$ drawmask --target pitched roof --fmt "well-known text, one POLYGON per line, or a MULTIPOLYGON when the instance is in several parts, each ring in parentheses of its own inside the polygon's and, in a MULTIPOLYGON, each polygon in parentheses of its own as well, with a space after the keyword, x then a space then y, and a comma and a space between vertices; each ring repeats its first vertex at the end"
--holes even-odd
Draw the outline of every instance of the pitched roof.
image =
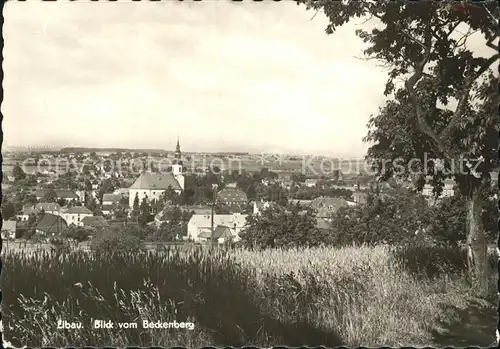
MULTIPOLYGON (((60 189, 55 189, 55 191, 57 198, 72 199, 77 199, 79 198, 77 194, 70 190, 60 189)), ((47 195, 50 190, 51 189, 40 189, 35 191, 35 196, 38 197, 43 197, 47 195)))
POLYGON ((71 199, 78 199, 79 197, 77 194, 70 190, 58 189, 55 190, 58 198, 71 199))
POLYGON ((65 212, 68 214, 92 214, 92 212, 90 210, 83 206, 75 206, 70 208, 65 212))
POLYGON ((289 203, 294 205, 298 204, 302 207, 307 207, 311 205, 312 204, 312 200, 303 200, 295 199, 291 199, 290 198, 289 203))
POLYGON ((38 197, 44 197, 46 194, 48 190, 44 189, 39 189, 35 191, 35 196, 38 197))
POLYGON ((119 202, 123 197, 123 195, 117 194, 112 194, 107 193, 103 194, 103 200, 101 201, 105 202, 109 201, 114 202, 119 202))
POLYGON ((184 211, 190 212, 194 212, 194 214, 202 214, 200 215, 207 214, 211 214, 211 209, 210 207, 196 206, 186 206, 180 208, 184 211))
MULTIPOLYGON (((245 226, 248 215, 244 214, 214 214, 214 226, 222 225, 233 227, 235 223, 237 228, 241 228, 245 226)), ((191 218, 189 222, 191 224, 195 224, 199 228, 211 228, 211 214, 204 215, 200 215, 194 214, 191 218)))
POLYGON ((161 190, 166 190, 171 186, 175 190, 182 190, 182 189, 179 183, 172 173, 157 173, 145 172, 140 175, 135 181, 130 188, 131 189, 161 190))
POLYGON ((224 202, 243 201, 248 201, 248 199, 246 193, 238 189, 234 188, 225 188, 218 192, 217 196, 219 200, 224 202))
MULTIPOLYGON (((215 239, 232 237, 233 236, 229 227, 221 225, 218 225, 214 230, 214 236, 213 236, 215 239)), ((210 238, 211 236, 211 231, 202 231, 198 236, 202 238, 210 238)))
POLYGON ((86 216, 88 217, 84 217, 81 222, 82 222, 84 226, 103 227, 109 226, 109 224, 104 217, 100 216, 86 216))
POLYGON ((116 206, 112 205, 107 204, 103 205, 102 205, 101 209, 103 210, 101 211, 109 211, 114 210, 112 209, 116 206))
POLYGON ((38 203, 35 208, 38 210, 51 211, 60 211, 61 209, 60 205, 57 203, 38 203))
POLYGON ((5 219, 2 223, 2 227, 1 230, 6 231, 16 231, 17 221, 5 221, 5 219))
POLYGON ((37 224, 36 229, 43 231, 46 233, 59 233, 67 230, 68 228, 66 221, 61 217, 57 215, 49 214, 45 214, 39 223, 37 224))

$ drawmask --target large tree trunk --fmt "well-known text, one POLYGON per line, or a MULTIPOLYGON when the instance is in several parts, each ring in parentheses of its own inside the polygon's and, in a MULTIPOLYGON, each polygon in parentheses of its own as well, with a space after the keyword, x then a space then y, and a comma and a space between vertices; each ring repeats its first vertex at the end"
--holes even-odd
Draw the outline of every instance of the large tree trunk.
POLYGON ((466 238, 467 256, 467 263, 469 275, 471 278, 474 288, 477 292, 478 296, 486 296, 488 291, 489 269, 487 251, 487 242, 485 232, 481 223, 481 217, 482 203, 479 189, 478 188, 468 200, 467 205, 467 234, 466 238))

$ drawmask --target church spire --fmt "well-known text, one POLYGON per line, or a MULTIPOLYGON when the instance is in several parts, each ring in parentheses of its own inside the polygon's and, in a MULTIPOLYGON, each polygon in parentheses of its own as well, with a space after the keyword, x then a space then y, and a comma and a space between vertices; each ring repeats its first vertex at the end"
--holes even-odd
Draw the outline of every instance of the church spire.
POLYGON ((178 133, 177 142, 175 153, 175 158, 179 160, 181 159, 181 153, 179 139, 179 135, 178 133))

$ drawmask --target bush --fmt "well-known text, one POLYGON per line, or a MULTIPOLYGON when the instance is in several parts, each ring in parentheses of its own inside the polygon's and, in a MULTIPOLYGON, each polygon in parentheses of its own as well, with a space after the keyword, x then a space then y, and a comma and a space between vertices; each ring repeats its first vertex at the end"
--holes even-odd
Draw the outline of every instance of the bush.
POLYGON ((430 222, 430 209, 424 198, 404 189, 393 189, 388 195, 378 195, 374 193, 369 194, 366 205, 344 208, 339 209, 333 217, 332 223, 333 237, 333 244, 337 246, 343 246, 355 244, 375 245, 380 244, 404 244, 415 241, 415 231, 428 226, 430 222))
MULTIPOLYGON (((431 278, 440 277, 445 275, 452 276, 459 276, 467 271, 467 257, 466 250, 457 246, 407 246, 397 248, 392 251, 395 258, 403 265, 405 269, 417 278, 431 278)), ((492 271, 495 271, 497 267, 497 257, 493 254, 489 254, 489 264, 492 271)))
POLYGON ((136 252, 142 250, 142 243, 141 239, 137 236, 124 231, 117 230, 103 229, 92 239, 90 246, 91 250, 96 252, 113 254, 116 253, 125 253, 136 252))
POLYGON ((263 210, 258 214, 249 216, 247 220, 247 224, 245 229, 240 236, 244 245, 248 247, 270 248, 281 247, 319 246, 328 239, 329 232, 320 230, 316 226, 316 214, 311 208, 302 213, 302 209, 297 205, 290 205, 286 207, 278 205, 275 205, 263 210))

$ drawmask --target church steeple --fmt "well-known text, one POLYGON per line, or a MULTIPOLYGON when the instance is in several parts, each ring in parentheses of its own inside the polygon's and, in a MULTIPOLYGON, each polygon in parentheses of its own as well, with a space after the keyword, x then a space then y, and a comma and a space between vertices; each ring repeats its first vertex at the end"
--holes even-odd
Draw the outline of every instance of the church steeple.
POLYGON ((175 153, 175 158, 179 160, 181 159, 181 153, 179 139, 179 135, 178 133, 177 142, 175 153))

